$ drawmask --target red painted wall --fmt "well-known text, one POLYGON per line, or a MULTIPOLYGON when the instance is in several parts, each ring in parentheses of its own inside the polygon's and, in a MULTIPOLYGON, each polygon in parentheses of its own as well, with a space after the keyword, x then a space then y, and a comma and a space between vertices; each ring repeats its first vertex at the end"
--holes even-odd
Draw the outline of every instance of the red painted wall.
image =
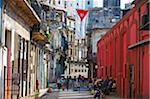
POLYGON ((136 6, 126 15, 109 31, 107 32, 105 36, 98 41, 97 45, 98 49, 97 56, 98 70, 97 74, 99 78, 104 78, 107 76, 112 77, 116 80, 117 84, 117 94, 122 97, 126 98, 130 97, 131 92, 133 97, 135 98, 139 96, 139 95, 143 97, 143 99, 145 99, 145 97, 149 97, 149 70, 149 66, 150 56, 148 50, 150 45, 146 43, 141 46, 130 49, 128 47, 131 45, 135 44, 140 41, 148 39, 148 32, 150 31, 142 30, 139 31, 139 27, 138 23, 139 23, 138 11, 137 7, 140 7, 140 20, 142 16, 142 15, 146 13, 147 12, 146 5, 146 4, 148 0, 142 0, 144 1, 142 5, 138 6, 136 6), (133 77, 133 84, 129 83, 131 81, 130 72, 130 65, 134 66, 133 67, 133 73, 132 71, 133 77), (130 88, 132 88, 132 89, 130 94, 130 88))

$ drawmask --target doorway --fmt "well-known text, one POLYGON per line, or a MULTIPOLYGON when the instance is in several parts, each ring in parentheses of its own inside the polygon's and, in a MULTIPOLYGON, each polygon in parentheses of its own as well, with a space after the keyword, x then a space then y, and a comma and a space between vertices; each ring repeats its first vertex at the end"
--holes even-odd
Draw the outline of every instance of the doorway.
POLYGON ((130 66, 130 99, 132 99, 134 95, 133 96, 134 90, 134 65, 132 63, 130 66))

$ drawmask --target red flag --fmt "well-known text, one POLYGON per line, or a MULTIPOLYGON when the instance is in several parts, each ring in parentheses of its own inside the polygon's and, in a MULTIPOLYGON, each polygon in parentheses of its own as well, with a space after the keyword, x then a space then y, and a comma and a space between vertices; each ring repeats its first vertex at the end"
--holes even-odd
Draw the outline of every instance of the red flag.
POLYGON ((87 14, 88 10, 78 9, 77 8, 77 12, 81 20, 82 21, 87 14))

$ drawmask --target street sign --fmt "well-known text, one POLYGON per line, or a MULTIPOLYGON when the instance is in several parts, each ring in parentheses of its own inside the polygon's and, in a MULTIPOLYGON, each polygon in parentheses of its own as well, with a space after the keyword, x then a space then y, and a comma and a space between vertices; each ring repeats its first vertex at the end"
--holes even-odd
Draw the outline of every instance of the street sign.
POLYGON ((77 8, 77 12, 82 22, 83 18, 84 19, 88 12, 88 10, 78 9, 77 8))

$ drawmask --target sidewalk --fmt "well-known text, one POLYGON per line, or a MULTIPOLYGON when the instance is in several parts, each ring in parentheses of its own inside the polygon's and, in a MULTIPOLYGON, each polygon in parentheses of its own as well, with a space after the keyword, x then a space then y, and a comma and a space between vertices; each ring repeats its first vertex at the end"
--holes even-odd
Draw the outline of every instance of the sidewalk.
POLYGON ((117 96, 114 96, 110 95, 105 97, 107 98, 105 99, 123 99, 117 96))
POLYGON ((40 89, 39 92, 39 96, 37 97, 41 97, 45 94, 46 94, 49 89, 50 88, 45 88, 47 89, 40 89))
MULTIPOLYGON (((40 89, 39 92, 38 98, 39 96, 39 98, 46 94, 48 90, 48 88, 44 89, 40 89)), ((20 99, 35 99, 36 95, 34 94, 37 92, 33 93, 31 94, 33 95, 21 97, 20 99)))
POLYGON ((26 97, 22 97, 19 99, 35 99, 35 96, 24 96, 26 97))

